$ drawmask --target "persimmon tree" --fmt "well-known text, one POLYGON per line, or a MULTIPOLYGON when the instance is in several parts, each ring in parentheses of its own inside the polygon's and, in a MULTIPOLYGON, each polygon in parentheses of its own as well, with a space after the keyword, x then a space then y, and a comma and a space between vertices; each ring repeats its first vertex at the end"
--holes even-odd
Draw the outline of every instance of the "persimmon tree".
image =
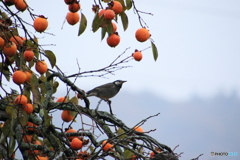
MULTIPOLYGON (((174 160, 178 159, 179 155, 175 154, 171 148, 161 143, 141 130, 140 126, 153 116, 150 116, 140 122, 134 127, 127 126, 124 122, 108 112, 97 110, 91 108, 91 103, 87 97, 84 90, 75 85, 76 79, 91 75, 102 77, 117 71, 129 67, 125 64, 134 59, 138 61, 142 59, 141 51, 136 50, 134 54, 128 53, 128 49, 123 50, 111 63, 102 68, 94 70, 77 72, 67 76, 61 68, 61 64, 57 64, 57 58, 53 52, 49 50, 45 50, 43 45, 39 43, 36 34, 46 34, 45 38, 52 35, 46 32, 48 25, 47 15, 40 15, 33 10, 25 0, 1 0, 0 16, 0 85, 1 89, 0 102, 0 118, 1 122, 0 135, 0 159, 14 159, 14 155, 18 150, 22 155, 23 159, 77 159, 81 160, 94 159, 106 159, 110 158, 119 159, 157 159, 161 160, 170 159, 174 160), (66 96, 54 101, 53 97, 56 92, 60 83, 69 87, 69 91, 74 91, 77 96, 70 97, 66 92, 66 96), (51 112, 57 110, 62 112, 61 118, 64 122, 69 124, 67 128, 56 126, 52 120, 51 112), (21 12, 27 12, 32 21, 25 21, 21 16, 21 12), (7 90, 4 83, 10 81, 12 90, 7 90), (79 123, 80 128, 72 128, 72 123, 79 123), (107 136, 104 139, 95 133, 107 136), (83 101, 85 105, 80 105, 78 101, 83 101), (33 26, 35 33, 29 31, 33 26), (76 122, 76 117, 80 117, 81 121, 78 119, 76 122), (21 29, 22 36, 19 34, 21 29), (90 120, 85 121, 86 117, 90 120)), ((145 23, 140 14, 152 14, 138 10, 134 0, 115 0, 117 1, 105 0, 100 1, 93 0, 92 5, 87 9, 92 9, 93 13, 91 18, 85 15, 81 10, 81 4, 85 1, 68 0, 64 0, 69 9, 69 13, 67 13, 65 25, 79 25, 78 35, 80 39, 82 34, 100 34, 100 39, 106 39, 106 43, 111 47, 115 47, 119 44, 121 39, 117 32, 117 27, 122 26, 124 30, 127 30, 129 21, 127 11, 132 10, 135 12, 139 21, 139 30, 136 31, 136 41, 142 42, 147 41, 151 46, 154 60, 157 60, 158 52, 145 23), (84 31, 88 25, 92 27, 92 32, 84 31), (119 22, 120 25, 116 26, 115 22, 119 22)))

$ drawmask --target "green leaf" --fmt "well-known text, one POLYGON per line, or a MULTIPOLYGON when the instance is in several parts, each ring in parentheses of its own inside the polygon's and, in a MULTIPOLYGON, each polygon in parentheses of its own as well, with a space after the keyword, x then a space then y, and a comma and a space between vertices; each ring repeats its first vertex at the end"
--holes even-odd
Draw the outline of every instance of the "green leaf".
MULTIPOLYGON (((6 63, 0 63, 0 73, 4 75, 7 80, 10 81, 10 73, 8 67, 4 64, 6 63)), ((1 85, 1 80, 0 83, 1 85)))
POLYGON ((41 108, 39 112, 39 116, 42 117, 44 117, 44 108, 41 108))
POLYGON ((134 154, 134 153, 127 149, 124 149, 123 156, 124 154, 124 159, 131 159, 134 154))
POLYGON ((4 125, 1 129, 1 130, 3 134, 1 134, 1 138, 0 143, 2 143, 5 139, 8 135, 9 137, 10 132, 11 134, 10 128, 11 130, 11 124, 12 118, 10 122, 10 120, 7 120, 4 124, 4 125))
POLYGON ((40 81, 42 82, 46 82, 47 81, 47 77, 43 75, 42 74, 39 78, 40 81))
POLYGON ((25 42, 24 42, 26 46, 26 47, 30 47, 30 48, 34 46, 33 42, 30 40, 25 40, 25 42))
POLYGON ((8 18, 7 14, 5 12, 1 12, 2 19, 5 20, 8 18))
POLYGON ((151 41, 152 50, 154 59, 156 61, 158 57, 158 51, 154 43, 151 41))
POLYGON ((39 104, 40 102, 40 92, 38 86, 39 88, 39 82, 37 77, 33 74, 32 75, 32 76, 30 80, 30 84, 33 97, 33 103, 35 104, 39 104))
POLYGON ((44 51, 46 55, 49 60, 52 67, 53 68, 55 66, 56 62, 56 58, 55 54, 51 51, 50 50, 46 50, 44 51))
POLYGON ((91 153, 95 150, 95 146, 94 148, 91 144, 91 146, 89 146, 90 152, 91 153))
POLYGON ((16 141, 14 137, 15 136, 10 136, 9 145, 9 153, 11 153, 12 154, 14 150, 15 149, 16 141))
POLYGON ((30 61, 29 63, 28 61, 28 67, 30 68, 34 66, 35 62, 34 61, 30 61))
POLYGON ((39 44, 38 43, 38 40, 36 36, 34 34, 34 39, 33 39, 35 43, 39 44))
POLYGON ((33 50, 35 57, 37 57, 38 60, 39 56, 39 52, 37 46, 35 46, 34 45, 33 50))
POLYGON ((29 86, 25 86, 27 87, 24 87, 23 93, 25 96, 29 98, 30 97, 30 93, 31 89, 30 91, 31 87, 29 86))
POLYGON ((98 13, 96 13, 92 23, 92 31, 95 32, 98 30, 99 26, 99 22, 100 18, 104 17, 102 15, 99 19, 98 13))
POLYGON ((129 10, 132 8, 132 0, 125 0, 126 2, 126 9, 129 10))
POLYGON ((47 128, 50 124, 52 119, 52 117, 48 115, 48 113, 46 109, 42 107, 40 110, 39 114, 44 120, 44 124, 47 128))
POLYGON ((115 0, 119 2, 123 5, 124 7, 125 5, 124 0, 115 0))
POLYGON ((101 27, 105 27, 110 21, 105 19, 104 16, 101 16, 99 19, 98 26, 101 27))
POLYGON ((80 36, 85 30, 87 26, 87 20, 84 14, 82 12, 81 14, 81 19, 79 29, 78 36, 80 36))
POLYGON ((103 40, 105 36, 107 31, 106 27, 102 27, 101 34, 101 40, 103 40))
POLYGON ((10 117, 14 119, 17 118, 17 111, 16 107, 11 106, 7 106, 5 110, 7 114, 8 113, 10 116, 10 117))
POLYGON ((143 154, 144 153, 144 149, 142 145, 141 148, 140 146, 137 150, 139 151, 137 152, 143 154))
MULTIPOLYGON (((45 95, 47 91, 44 83, 40 83, 39 86, 39 87, 41 91, 41 96, 44 96, 45 95)), ((42 98, 41 100, 43 100, 42 98)))
POLYGON ((16 36, 20 36, 19 35, 17 28, 13 28, 11 31, 12 35, 16 36))
POLYGON ((113 33, 113 27, 112 22, 108 22, 106 27, 102 27, 105 28, 106 28, 106 29, 109 34, 109 35, 113 33))
POLYGON ((56 80, 53 84, 53 93, 56 93, 57 89, 57 88, 59 85, 59 84, 56 80))
POLYGON ((47 138, 44 138, 43 140, 43 144, 47 146, 49 148, 53 148, 51 144, 47 138))
POLYGON ((50 126, 52 119, 53 118, 46 113, 44 116, 44 124, 46 127, 50 126))
POLYGON ((125 131, 121 128, 120 127, 117 131, 117 135, 122 135, 118 137, 120 138, 118 139, 123 139, 128 136, 125 134, 124 135, 125 131))
POLYGON ((33 104, 34 111, 37 112, 39 111, 39 106, 37 104, 33 104))
POLYGON ((123 8, 123 12, 124 11, 126 10, 126 6, 125 5, 124 0, 115 0, 121 3, 123 8))
POLYGON ((68 101, 70 102, 74 103, 72 104, 78 105, 78 98, 75 96, 73 97, 68 101))
MULTIPOLYGON (((49 72, 49 69, 46 73, 46 76, 45 77, 47 82, 47 77, 49 77, 52 73, 49 72)), ((49 78, 49 81, 53 81, 54 77, 53 76, 50 80, 49 78)))
POLYGON ((128 27, 128 18, 125 12, 121 12, 123 13, 120 13, 122 23, 124 31, 126 31, 126 30, 128 27))
POLYGON ((26 126, 26 125, 28 121, 28 115, 26 111, 22 109, 21 112, 21 113, 18 117, 19 120, 22 126, 26 126))
MULTIPOLYGON (((78 113, 79 112, 73 111, 71 111, 69 110, 70 115, 73 117, 75 117, 78 113)), ((75 121, 76 123, 76 118, 75 121)))

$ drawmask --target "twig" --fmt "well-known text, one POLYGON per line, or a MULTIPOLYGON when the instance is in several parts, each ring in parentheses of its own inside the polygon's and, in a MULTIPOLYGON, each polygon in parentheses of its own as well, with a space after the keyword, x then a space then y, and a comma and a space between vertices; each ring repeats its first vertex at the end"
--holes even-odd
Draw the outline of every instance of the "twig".
POLYGON ((139 22, 142 27, 145 27, 146 26, 148 28, 147 24, 146 23, 142 18, 139 13, 141 13, 151 15, 153 16, 153 14, 151 13, 144 12, 137 9, 135 4, 134 0, 132 0, 132 2, 134 10, 138 16, 139 22), (146 25, 145 26, 143 25, 142 22, 146 25))
MULTIPOLYGON (((129 56, 123 59, 118 62, 116 61, 130 48, 126 48, 124 52, 122 53, 107 66, 100 69, 88 71, 86 71, 74 74, 67 76, 66 78, 76 77, 77 76, 81 76, 85 74, 100 72, 107 72, 100 75, 97 76, 100 76, 101 77, 107 74, 111 74, 116 71, 124 68, 131 67, 129 66, 117 66, 123 63, 126 63, 130 61, 131 59, 132 61, 132 56, 129 56)), ((97 75, 92 75, 92 76, 96 76, 97 75)))

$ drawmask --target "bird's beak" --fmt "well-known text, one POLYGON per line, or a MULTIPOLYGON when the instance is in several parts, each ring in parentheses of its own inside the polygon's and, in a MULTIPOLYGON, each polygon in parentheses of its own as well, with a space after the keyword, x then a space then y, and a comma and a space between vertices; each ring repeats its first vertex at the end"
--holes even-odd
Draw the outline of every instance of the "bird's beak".
POLYGON ((122 81, 122 83, 128 82, 126 81, 122 81))

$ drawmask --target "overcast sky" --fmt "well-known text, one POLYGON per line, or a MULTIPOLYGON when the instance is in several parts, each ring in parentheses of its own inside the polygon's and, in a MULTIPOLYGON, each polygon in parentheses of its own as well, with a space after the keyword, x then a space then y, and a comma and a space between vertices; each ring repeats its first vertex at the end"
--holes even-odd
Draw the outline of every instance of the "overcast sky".
MULTIPOLYGON (((126 65, 132 66, 132 68, 123 69, 115 74, 106 76, 108 79, 92 77, 88 78, 80 78, 75 82, 79 87, 85 90, 89 90, 94 87, 117 79, 128 80, 123 89, 134 92, 139 91, 149 91, 173 101, 181 101, 188 100, 193 94, 203 97, 213 96, 219 92, 229 95, 235 90, 239 96, 240 86, 240 53, 240 29, 240 2, 236 0, 229 1, 219 0, 210 1, 206 0, 198 1, 187 0, 183 1, 171 0, 163 0, 159 1, 149 0, 148 2, 136 1, 136 6, 139 10, 152 13, 153 16, 142 14, 142 17, 148 26, 159 52, 159 57, 156 63, 153 59, 151 49, 143 51, 143 60, 140 62, 132 61, 126 65)), ((91 22, 94 15, 91 9, 92 5, 91 1, 81 1, 82 11, 86 16, 88 20, 88 26, 84 34, 78 38, 77 34, 79 25, 71 26, 66 23, 63 25, 64 19, 68 11, 67 7, 64 2, 55 0, 49 1, 44 0, 42 4, 31 1, 27 2, 34 8, 34 13, 48 17, 49 23, 49 27, 47 31, 55 35, 34 33, 39 39, 39 44, 45 44, 44 49, 50 49, 57 55, 57 64, 66 75, 77 73, 78 69, 77 60, 81 68, 81 71, 85 71, 95 69, 106 66, 127 48, 130 47, 124 56, 129 56, 136 49, 142 50, 150 46, 150 41, 142 43, 136 41, 134 35, 136 29, 140 28, 137 16, 133 11, 127 11, 129 18, 129 29, 125 32, 123 31, 120 20, 118 26, 118 31, 121 37, 121 43, 115 48, 110 48, 106 43, 106 38, 101 42, 101 34, 100 29, 97 33, 93 34, 91 30, 91 22)), ((22 13, 23 17, 28 13, 22 13)))
MULTIPOLYGON (((117 72, 113 75, 105 76, 109 79, 95 77, 85 78, 79 78, 75 83, 82 89, 89 90, 96 86, 119 79, 129 81, 123 86, 122 90, 133 93, 144 92, 154 94, 157 96, 167 99, 172 102, 183 102, 190 99, 196 95, 203 98, 213 97, 217 94, 229 95, 235 91, 240 98, 240 44, 240 1, 236 0, 227 1, 221 0, 203 0, 199 1, 193 0, 186 0, 182 1, 176 0, 150 0, 146 1, 136 1, 136 5, 139 10, 147 12, 151 12, 154 16, 146 15, 142 15, 148 26, 159 52, 159 57, 156 63, 153 59, 151 49, 143 51, 144 56, 141 62, 132 61, 125 65, 131 65, 132 67, 117 72)), ((82 71, 96 69, 106 66, 127 48, 130 47, 125 56, 131 55, 135 49, 141 50, 150 46, 150 41, 140 43, 136 41, 134 35, 136 29, 140 28, 137 17, 132 11, 127 11, 129 18, 129 28, 125 33, 122 29, 121 22, 119 22, 118 31, 121 37, 121 43, 115 48, 110 48, 106 43, 106 38, 101 42, 101 35, 100 31, 94 34, 91 31, 91 22, 94 15, 91 10, 92 5, 91 1, 81 1, 82 7, 82 11, 86 16, 88 20, 88 26, 84 34, 78 37, 78 24, 75 26, 70 26, 66 23, 63 25, 64 18, 68 11, 67 7, 63 1, 51 0, 52 1, 42 0, 41 4, 34 1, 28 1, 28 4, 34 9, 34 13, 48 17, 49 25, 47 32, 53 33, 56 36, 34 33, 39 39, 39 44, 46 44, 42 48, 51 50, 57 55, 57 64, 67 76, 78 72, 77 59, 82 71)), ((59 87, 61 90, 65 89, 64 85, 59 87)), ((22 13, 23 17, 28 14, 22 13)))

